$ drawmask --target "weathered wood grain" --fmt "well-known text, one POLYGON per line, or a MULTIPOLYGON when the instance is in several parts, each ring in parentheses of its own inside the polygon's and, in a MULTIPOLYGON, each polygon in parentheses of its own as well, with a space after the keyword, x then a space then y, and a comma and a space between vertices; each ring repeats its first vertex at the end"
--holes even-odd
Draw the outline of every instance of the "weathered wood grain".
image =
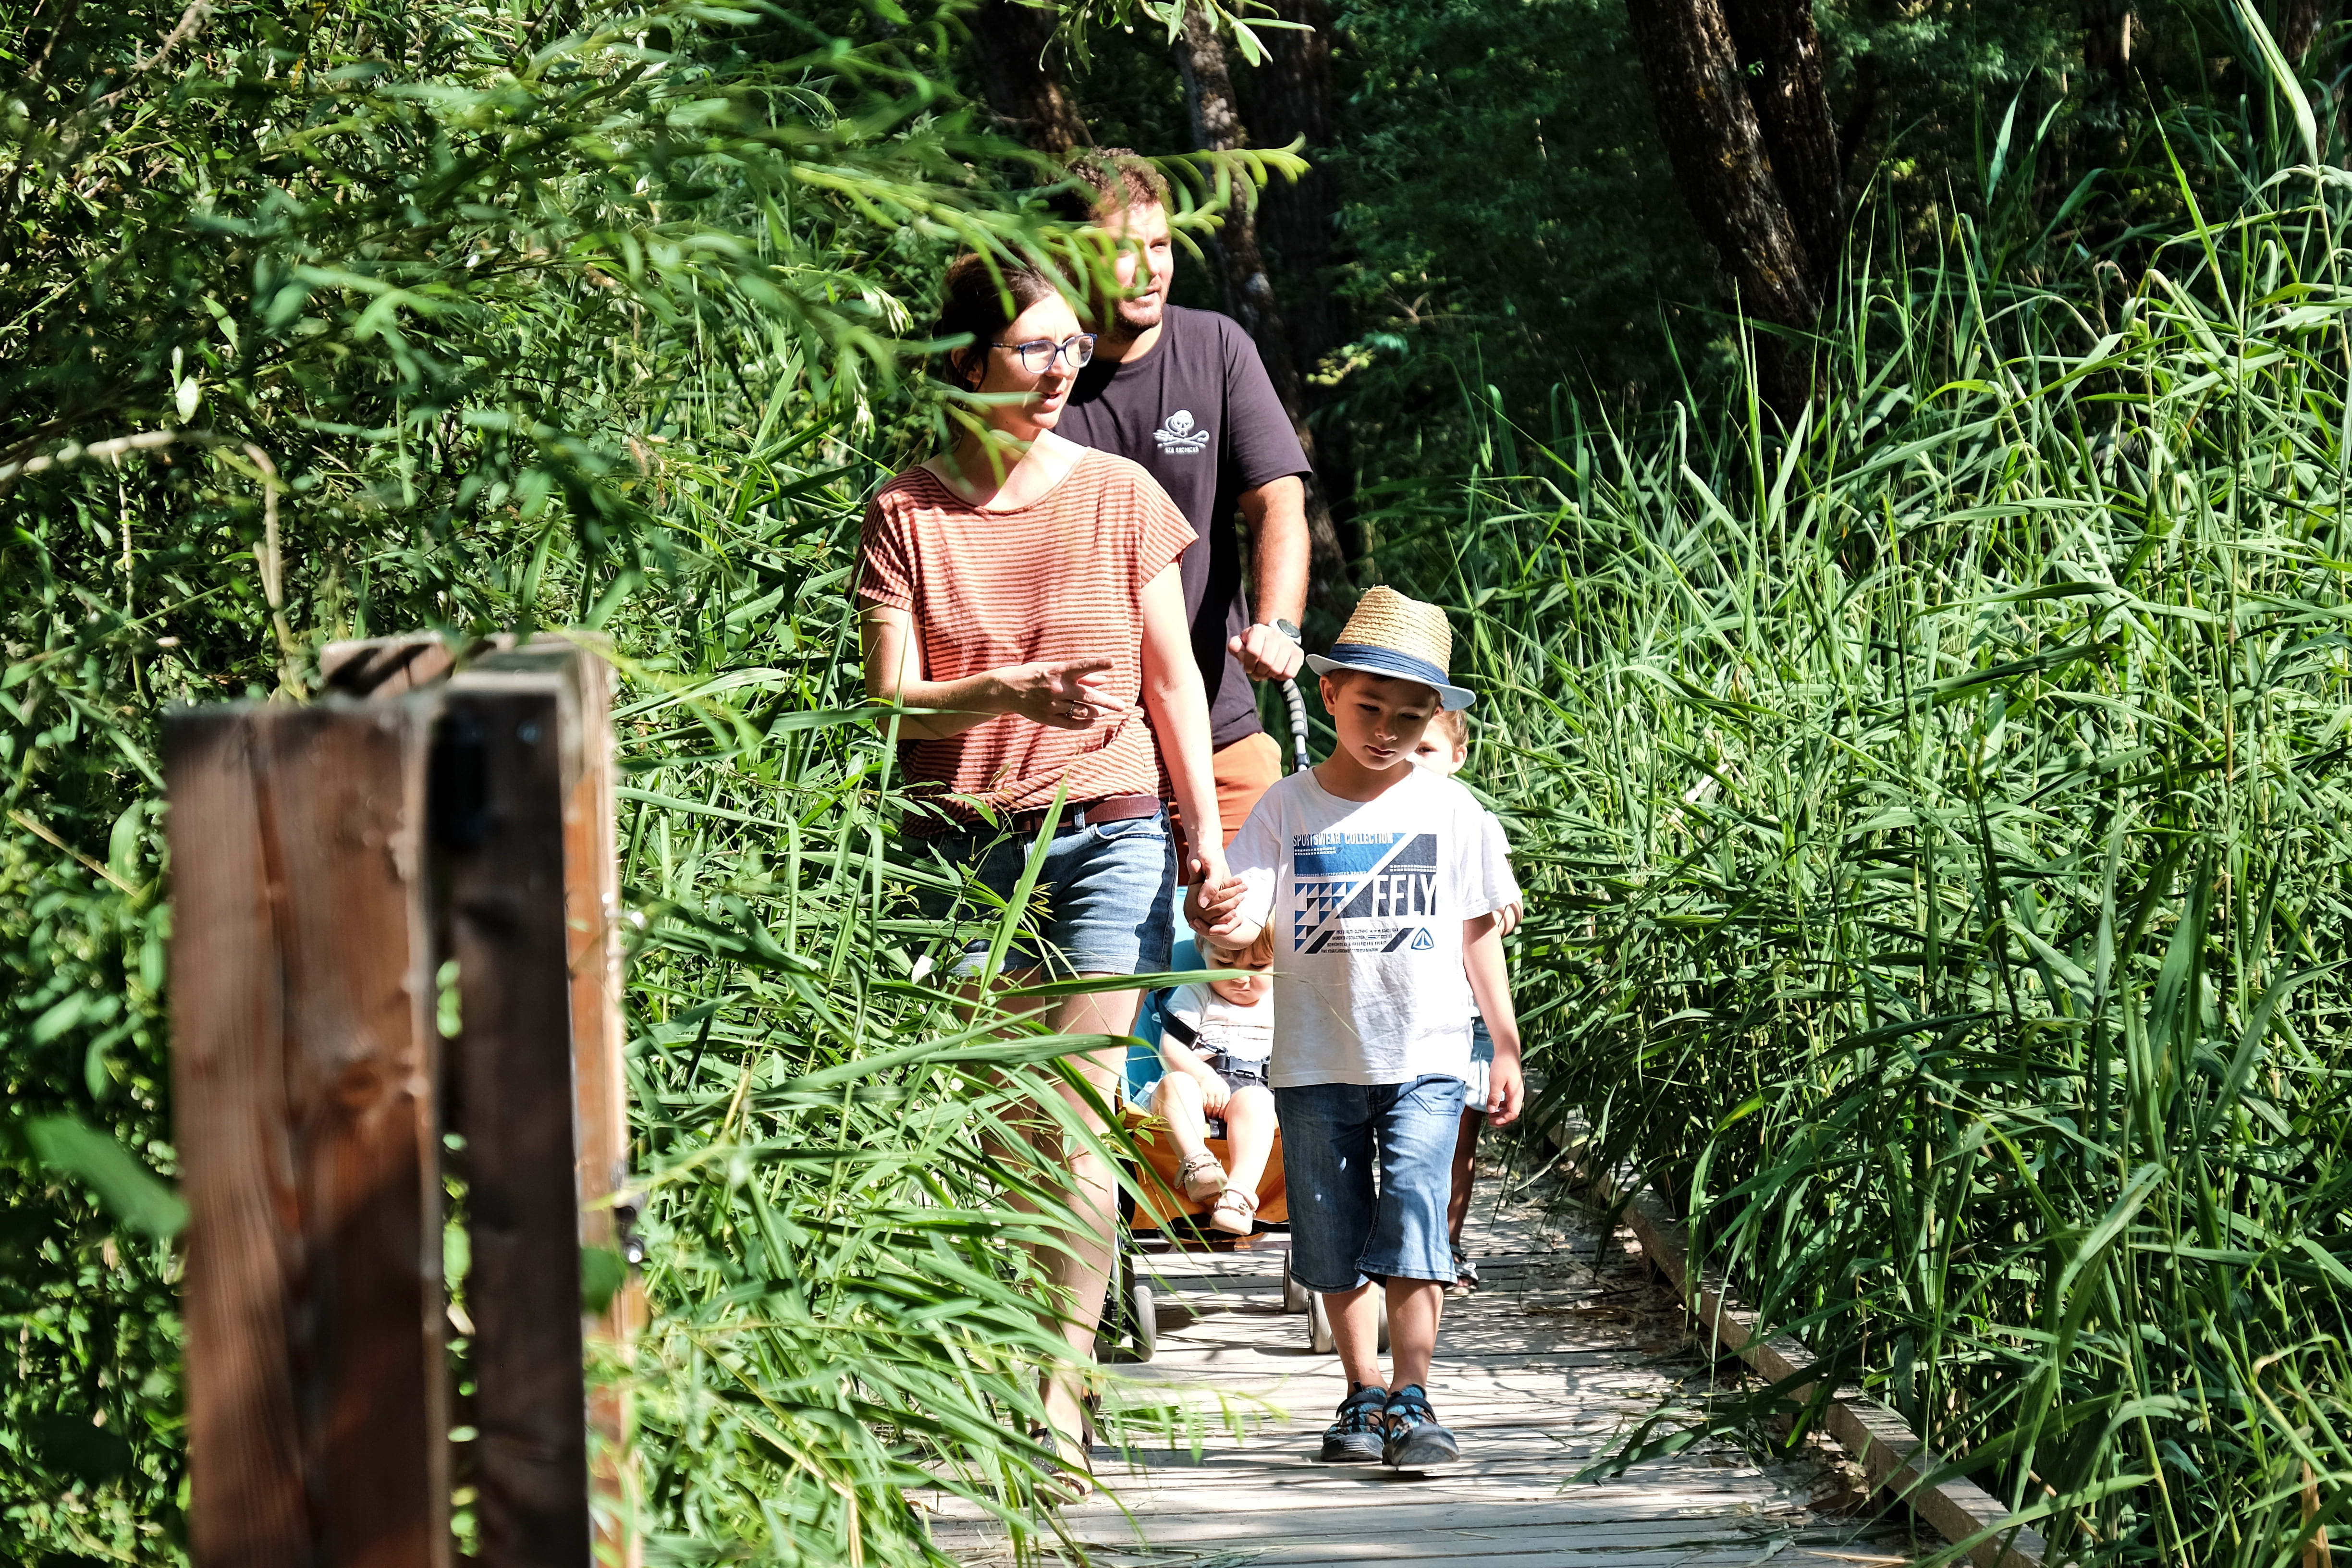
MULTIPOLYGON (((1420 1473, 1317 1463, 1321 1430, 1346 1386, 1335 1357, 1309 1351, 1300 1318, 1279 1310, 1283 1237, 1268 1237, 1251 1252, 1148 1256, 1143 1273, 1166 1292, 1155 1360, 1119 1372, 1143 1384, 1127 1398, 1175 1401, 1210 1416, 1197 1448, 1093 1449, 1099 1495, 1065 1510, 1062 1524, 1097 1563, 1150 1562, 1160 1568, 1436 1561, 1464 1568, 1600 1568, 1605 1564, 1849 1564, 1895 1562, 1854 1524, 1814 1516, 1806 1505, 1818 1473, 1802 1466, 1763 1468, 1729 1446, 1712 1443, 1603 1482, 1570 1485, 1568 1476, 1655 1409, 1672 1374, 1688 1369, 1673 1303, 1616 1247, 1601 1267, 1597 1236, 1559 1226, 1552 1213, 1526 1202, 1475 1216, 1466 1238, 1489 1282, 1473 1297, 1449 1300, 1429 1394, 1464 1447, 1461 1463, 1420 1473), (1239 1417, 1239 1433, 1222 1430, 1225 1414, 1239 1417), (1661 1365, 1653 1341, 1676 1359, 1661 1365)), ((940 1496, 934 1542, 968 1563, 1009 1562, 1012 1543, 969 1503, 940 1496)))
MULTIPOLYGON (((578 1185, 583 1246, 630 1253, 628 1230, 641 1201, 630 1191, 630 1133, 624 1055, 623 953, 609 665, 583 647, 570 659, 578 740, 565 751, 572 769, 566 784, 564 810, 565 910, 571 994, 578 1185)), ((641 1559, 639 1542, 625 1523, 635 1512, 634 1472, 625 1446, 629 1417, 625 1384, 604 1380, 590 1384, 588 1409, 597 1546, 614 1568, 633 1568, 641 1559)), ((585 1326, 592 1354, 623 1366, 645 1310, 642 1284, 633 1267, 609 1304, 585 1326)))
POLYGON ((466 673, 447 684, 436 748, 435 837, 446 884, 448 950, 458 964, 460 1033, 455 1046, 459 1125, 465 1130, 476 1439, 473 1463, 484 1555, 511 1568, 577 1568, 590 1558, 568 935, 565 923, 562 680, 550 675, 466 673))
MULTIPOLYGON (((485 656, 452 682, 453 694, 543 691, 555 697, 561 816, 562 897, 567 1002, 576 1246, 620 1252, 625 1249, 625 1221, 635 1216, 635 1200, 628 1187, 630 1141, 623 1045, 621 916, 610 713, 611 669, 591 644, 564 633, 485 656)), ((633 1511, 633 1473, 625 1448, 628 1415, 624 1390, 608 1380, 585 1386, 585 1414, 597 1549, 618 1568, 633 1568, 641 1548, 623 1526, 633 1511)), ((633 1270, 607 1306, 582 1324, 583 1352, 610 1363, 624 1364, 644 1307, 642 1287, 633 1270)))
POLYGON ((174 900, 172 965, 178 1142, 192 1213, 186 1286, 193 1556, 201 1568, 441 1568, 450 1554, 435 1079, 438 1065, 430 1012, 432 952, 424 900, 422 839, 428 714, 415 703, 243 705, 177 712, 167 720, 164 742, 174 900))

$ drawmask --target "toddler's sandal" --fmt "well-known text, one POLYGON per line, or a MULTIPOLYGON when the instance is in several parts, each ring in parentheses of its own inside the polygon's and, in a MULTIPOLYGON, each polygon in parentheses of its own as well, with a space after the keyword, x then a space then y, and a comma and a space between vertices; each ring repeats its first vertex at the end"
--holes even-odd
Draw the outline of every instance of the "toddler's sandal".
POLYGON ((1189 1199, 1197 1203, 1214 1199, 1225 1187, 1228 1173, 1215 1157, 1205 1152, 1183 1163, 1178 1173, 1178 1183, 1189 1199))
POLYGON ((1258 1205, 1255 1195, 1239 1188, 1228 1186, 1224 1189, 1210 1216, 1209 1224, 1212 1228, 1230 1234, 1244 1236, 1252 1234, 1254 1216, 1258 1205))

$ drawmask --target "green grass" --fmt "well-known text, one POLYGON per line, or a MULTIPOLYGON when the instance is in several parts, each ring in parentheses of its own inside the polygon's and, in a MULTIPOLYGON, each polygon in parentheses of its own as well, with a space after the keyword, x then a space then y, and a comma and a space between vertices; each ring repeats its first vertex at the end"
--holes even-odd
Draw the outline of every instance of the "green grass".
MULTIPOLYGON (((943 417, 909 369, 931 283, 950 246, 1037 247, 1048 237, 1004 189, 1013 150, 971 128, 926 72, 956 40, 937 15, 838 47, 823 17, 674 5, 423 7, 219 7, 172 70, 132 71, 178 15, 86 8, 67 18, 19 131, 52 153, 20 168, 25 235, 0 276, 0 1559, 48 1563, 180 1561, 187 1493, 170 1205, 152 1184, 177 1174, 168 1102, 168 892, 154 740, 165 703, 292 694, 312 686, 311 652, 331 637, 589 623, 613 637, 622 668, 625 896, 642 917, 626 996, 654 1321, 630 1369, 655 1560, 898 1563, 927 1560, 905 1489, 939 1480, 1036 1531, 1035 1373, 1058 1342, 1039 1329, 1009 1184, 1055 1209, 1051 1174, 992 1167, 978 1152, 1012 1101, 1046 1093, 1071 1046, 1025 1020, 966 1022, 914 967, 947 933, 909 918, 920 866, 895 864, 890 749, 875 723, 831 711, 859 700, 844 584, 863 495, 943 417), (172 427, 187 435, 118 464, 73 458, 81 442, 172 427)), ((1139 1399, 1115 1419, 1166 1430, 1168 1412, 1139 1399)))
POLYGON ((1771 1320, 1851 1371, 2074 1559, 2283 1564, 2300 1552, 2305 1469, 2339 1534, 2352 1471, 2344 1337, 2352 1289, 2345 870, 2352 740, 2352 544, 2343 507, 2352 349, 2339 190, 2285 175, 2161 247, 2144 279, 2088 267, 2038 287, 2000 277, 1963 233, 1938 267, 1859 258, 1824 347, 1827 395, 1788 439, 1763 416, 1678 418, 1661 437, 1570 425, 1542 438, 1496 427, 1488 474, 1398 500, 1381 523, 1398 571, 1465 606, 1482 699, 1474 773, 1509 823, 1531 899, 1517 978, 1546 1117, 1576 1113, 1690 1215, 1700 1247, 1771 1320))

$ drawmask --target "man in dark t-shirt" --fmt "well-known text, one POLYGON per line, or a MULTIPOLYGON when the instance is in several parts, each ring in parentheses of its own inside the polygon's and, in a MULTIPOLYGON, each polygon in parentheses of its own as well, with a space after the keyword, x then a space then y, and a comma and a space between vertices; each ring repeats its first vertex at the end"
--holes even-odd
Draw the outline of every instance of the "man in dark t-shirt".
POLYGON ((1181 573, 1193 643, 1209 702, 1222 825, 1228 844, 1263 792, 1282 775, 1283 749, 1262 729, 1252 680, 1290 679, 1303 663, 1297 623, 1305 607, 1309 548, 1304 505, 1307 457, 1246 331, 1225 315, 1167 304, 1174 262, 1164 183, 1150 163, 1124 149, 1085 153, 1075 169, 1097 197, 1091 217, 1120 243, 1116 271, 1124 297, 1095 302, 1087 326, 1097 334, 1094 360, 1080 372, 1056 428, 1061 436, 1139 462, 1162 485, 1200 537, 1182 557, 1181 573), (1247 524, 1253 552, 1246 584, 1236 516, 1247 524))

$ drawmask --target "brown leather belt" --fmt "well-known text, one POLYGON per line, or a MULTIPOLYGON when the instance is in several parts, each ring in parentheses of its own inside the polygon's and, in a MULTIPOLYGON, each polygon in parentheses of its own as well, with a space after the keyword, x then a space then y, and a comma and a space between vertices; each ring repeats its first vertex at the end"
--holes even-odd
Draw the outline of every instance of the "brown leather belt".
MULTIPOLYGON (((1150 817, 1163 810, 1163 804, 1157 795, 1138 794, 1109 796, 1092 801, 1065 804, 1056 828, 1056 835, 1095 826, 1150 817)), ((1044 824, 1047 814, 1044 808, 1000 816, 1001 831, 1015 837, 1033 837, 1044 824)), ((987 830, 986 823, 959 821, 931 824, 915 831, 927 837, 954 833, 977 833, 987 830)))

